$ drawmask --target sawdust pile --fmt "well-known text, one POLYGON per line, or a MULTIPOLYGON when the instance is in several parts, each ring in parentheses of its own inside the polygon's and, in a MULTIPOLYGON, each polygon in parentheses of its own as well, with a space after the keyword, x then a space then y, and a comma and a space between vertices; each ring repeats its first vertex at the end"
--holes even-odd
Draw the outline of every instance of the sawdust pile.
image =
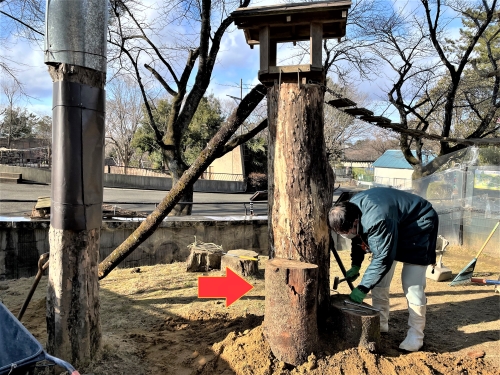
POLYGON ((276 360, 273 356, 269 346, 264 338, 262 325, 244 333, 231 332, 223 341, 213 345, 213 351, 219 356, 204 368, 203 375, 215 374, 262 375, 292 375, 299 374, 322 375, 357 375, 361 374, 380 375, 394 374, 403 375, 427 374, 472 375, 498 374, 500 370, 481 358, 459 357, 453 355, 422 352, 407 354, 391 357, 373 354, 363 348, 354 348, 342 351, 332 355, 325 353, 318 358, 314 355, 309 356, 308 361, 302 365, 294 368, 276 360))

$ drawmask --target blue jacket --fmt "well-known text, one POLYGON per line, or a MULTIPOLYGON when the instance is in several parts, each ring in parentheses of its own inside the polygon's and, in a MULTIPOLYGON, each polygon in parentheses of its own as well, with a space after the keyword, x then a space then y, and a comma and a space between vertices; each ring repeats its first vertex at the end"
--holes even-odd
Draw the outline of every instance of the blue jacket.
POLYGON ((357 194, 349 200, 361 210, 361 224, 359 228, 360 237, 353 239, 351 253, 353 264, 360 266, 365 254, 360 245, 362 241, 367 244, 372 255, 372 260, 365 273, 358 288, 366 293, 378 284, 390 269, 394 260, 419 265, 425 265, 434 264, 436 260, 436 243, 438 227, 438 215, 428 201, 414 194, 390 188, 373 188, 357 194))

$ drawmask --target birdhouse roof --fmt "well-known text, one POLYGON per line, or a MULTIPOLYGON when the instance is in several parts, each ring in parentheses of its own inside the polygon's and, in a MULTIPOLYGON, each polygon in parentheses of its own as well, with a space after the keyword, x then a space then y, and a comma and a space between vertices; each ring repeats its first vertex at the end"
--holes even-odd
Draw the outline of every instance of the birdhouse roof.
POLYGON ((270 39, 279 42, 285 42, 309 40, 311 23, 323 23, 323 39, 338 38, 345 36, 347 15, 347 11, 351 5, 351 1, 341 0, 335 1, 327 1, 285 4, 265 6, 239 8, 231 14, 237 27, 244 30, 246 39, 249 45, 259 44, 259 28, 266 26, 270 26, 270 39))

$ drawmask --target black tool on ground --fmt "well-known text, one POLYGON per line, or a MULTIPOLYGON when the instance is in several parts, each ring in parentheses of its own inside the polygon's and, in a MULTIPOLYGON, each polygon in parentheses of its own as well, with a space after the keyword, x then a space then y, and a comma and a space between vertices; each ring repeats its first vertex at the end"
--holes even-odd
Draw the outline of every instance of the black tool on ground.
POLYGON ((79 372, 70 364, 45 352, 42 346, 33 336, 4 305, 0 303, 0 341, 0 375, 19 375, 29 373, 33 373, 35 367, 43 367, 57 365, 65 369, 71 375, 79 375, 79 372), (39 365, 36 364, 42 361, 47 361, 51 364, 39 365))
MULTIPOLYGON (((355 288, 354 287, 353 283, 349 280, 347 279, 346 270, 335 248, 334 242, 331 231, 330 232, 330 250, 333 254, 339 267, 340 268, 345 280, 348 284, 351 290, 351 291, 355 288)), ((358 192, 342 192, 337 200, 334 205, 335 205, 343 201, 348 201, 358 192)), ((334 280, 334 285, 333 289, 336 290, 338 283, 336 286, 334 280)), ((339 283, 341 282, 340 280, 339 283)))
POLYGON ((351 292, 354 288, 354 286, 351 281, 347 279, 346 272, 346 270, 335 248, 333 238, 330 230, 330 249, 333 254, 342 273, 351 290, 351 292))
MULTIPOLYGON (((333 290, 337 290, 339 284, 345 281, 349 281, 348 280, 347 278, 339 279, 339 277, 335 277, 334 279, 333 286, 333 290)), ((359 274, 358 273, 355 277, 359 276, 359 274)))

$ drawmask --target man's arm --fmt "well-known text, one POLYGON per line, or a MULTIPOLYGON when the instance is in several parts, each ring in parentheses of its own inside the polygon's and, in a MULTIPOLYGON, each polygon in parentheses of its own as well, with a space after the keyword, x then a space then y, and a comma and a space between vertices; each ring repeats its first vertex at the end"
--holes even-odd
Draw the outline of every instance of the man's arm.
POLYGON ((365 253, 361 246, 362 241, 360 237, 355 237, 355 238, 351 240, 351 267, 358 266, 356 267, 361 267, 361 265, 364 259, 365 253))
POLYGON ((375 287, 390 269, 395 259, 398 239, 397 224, 391 220, 381 220, 371 227, 368 233, 368 244, 373 255, 372 260, 365 272, 358 288, 360 290, 365 294, 375 287))

